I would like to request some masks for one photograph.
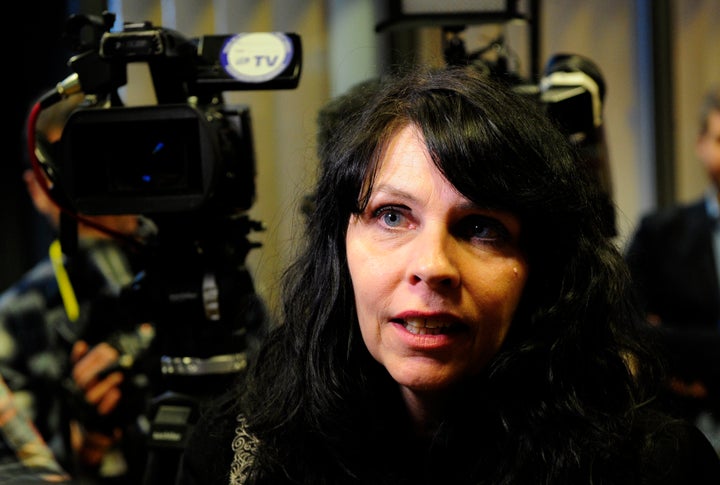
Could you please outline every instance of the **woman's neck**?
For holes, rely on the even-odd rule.
[[[401,387],[401,393],[412,422],[416,435],[420,437],[425,437],[434,434],[442,420],[442,417],[445,411],[448,399],[447,391],[422,391],[412,390],[405,387]]]

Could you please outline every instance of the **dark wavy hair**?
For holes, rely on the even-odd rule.
[[[653,397],[660,370],[651,335],[643,322],[622,255],[602,230],[599,189],[580,167],[569,143],[531,100],[469,68],[416,68],[389,76],[370,90],[362,90],[365,107],[337,118],[324,143],[314,201],[307,216],[305,238],[299,256],[284,275],[282,314],[253,365],[238,402],[261,446],[252,483],[413,483],[417,478],[409,471],[421,463],[422,479],[444,483],[530,483],[611,481],[628,471],[623,465],[642,444],[633,443],[630,431],[636,410]],[[484,373],[453,394],[451,409],[428,447],[416,447],[396,384],[368,353],[359,332],[352,283],[347,266],[345,237],[350,217],[364,210],[383,147],[394,134],[409,123],[421,128],[434,163],[459,192],[481,206],[511,211],[521,219],[522,246],[529,261],[529,277],[506,341]]]

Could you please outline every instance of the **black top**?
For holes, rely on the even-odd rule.
[[[705,436],[694,426],[686,421],[673,419],[656,411],[648,411],[641,414],[631,435],[638,436],[650,443],[634,460],[637,464],[634,470],[628,471],[640,479],[628,478],[628,483],[654,485],[717,485],[720,481],[720,459]],[[236,416],[207,413],[200,418],[186,448],[180,470],[177,485],[227,485],[233,454],[231,446],[238,424]]]
[[[708,211],[706,197],[689,204],[673,206],[644,216],[627,247],[626,258],[647,313],[656,315],[661,319],[664,341],[668,350],[670,373],[686,382],[701,381],[707,389],[708,395],[703,398],[689,398],[682,396],[670,396],[677,404],[678,410],[691,420],[702,410],[712,412],[720,407],[720,289],[713,245],[713,231],[718,222]]]
[[[705,198],[691,204],[674,207],[644,216],[627,248],[626,255],[635,282],[648,312],[659,315],[665,325],[686,329],[720,331],[720,289],[712,243],[715,220],[707,213]]]

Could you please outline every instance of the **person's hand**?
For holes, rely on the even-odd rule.
[[[87,429],[80,423],[76,420],[70,420],[70,438],[71,446],[81,466],[86,469],[97,469],[101,464],[104,458],[117,442],[122,439],[122,432],[118,427],[109,432],[101,432]]]
[[[101,343],[91,348],[85,341],[78,341],[74,344],[71,354],[71,360],[74,364],[72,371],[72,379],[76,387],[82,394],[86,403],[93,407],[99,416],[107,416],[116,408],[122,396],[120,386],[124,379],[124,374],[116,369],[120,353],[113,347],[106,343]],[[106,454],[121,437],[122,433],[119,428],[115,428],[102,430],[94,429],[92,425],[74,420],[71,423],[71,444],[81,464],[92,469],[99,467]]]
[[[671,377],[669,385],[673,393],[682,397],[697,399],[702,399],[708,397],[708,390],[706,386],[703,382],[697,380],[689,381],[689,382],[676,377]]]
[[[118,370],[107,372],[117,364],[119,357],[119,352],[113,347],[106,343],[101,343],[91,348],[83,341],[77,341],[72,348],[71,359],[74,364],[72,372],[72,377],[76,386],[83,394],[86,402],[94,406],[100,416],[109,415],[117,406],[122,396],[120,385],[124,379],[124,374]]]
[[[658,326],[662,325],[662,320],[659,315],[650,313],[646,316],[648,323],[652,326],[658,327]]]

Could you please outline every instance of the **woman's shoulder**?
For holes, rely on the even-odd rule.
[[[234,452],[233,447],[240,424],[234,408],[225,401],[219,401],[202,409],[195,424],[192,429],[188,438],[183,455],[179,485],[206,485],[225,484],[229,483],[231,466],[234,459]]]
[[[709,440],[698,428],[688,421],[670,416],[654,409],[639,413],[634,425],[634,434],[641,442],[641,469],[648,478],[644,483],[661,484],[720,484],[720,459]]]

